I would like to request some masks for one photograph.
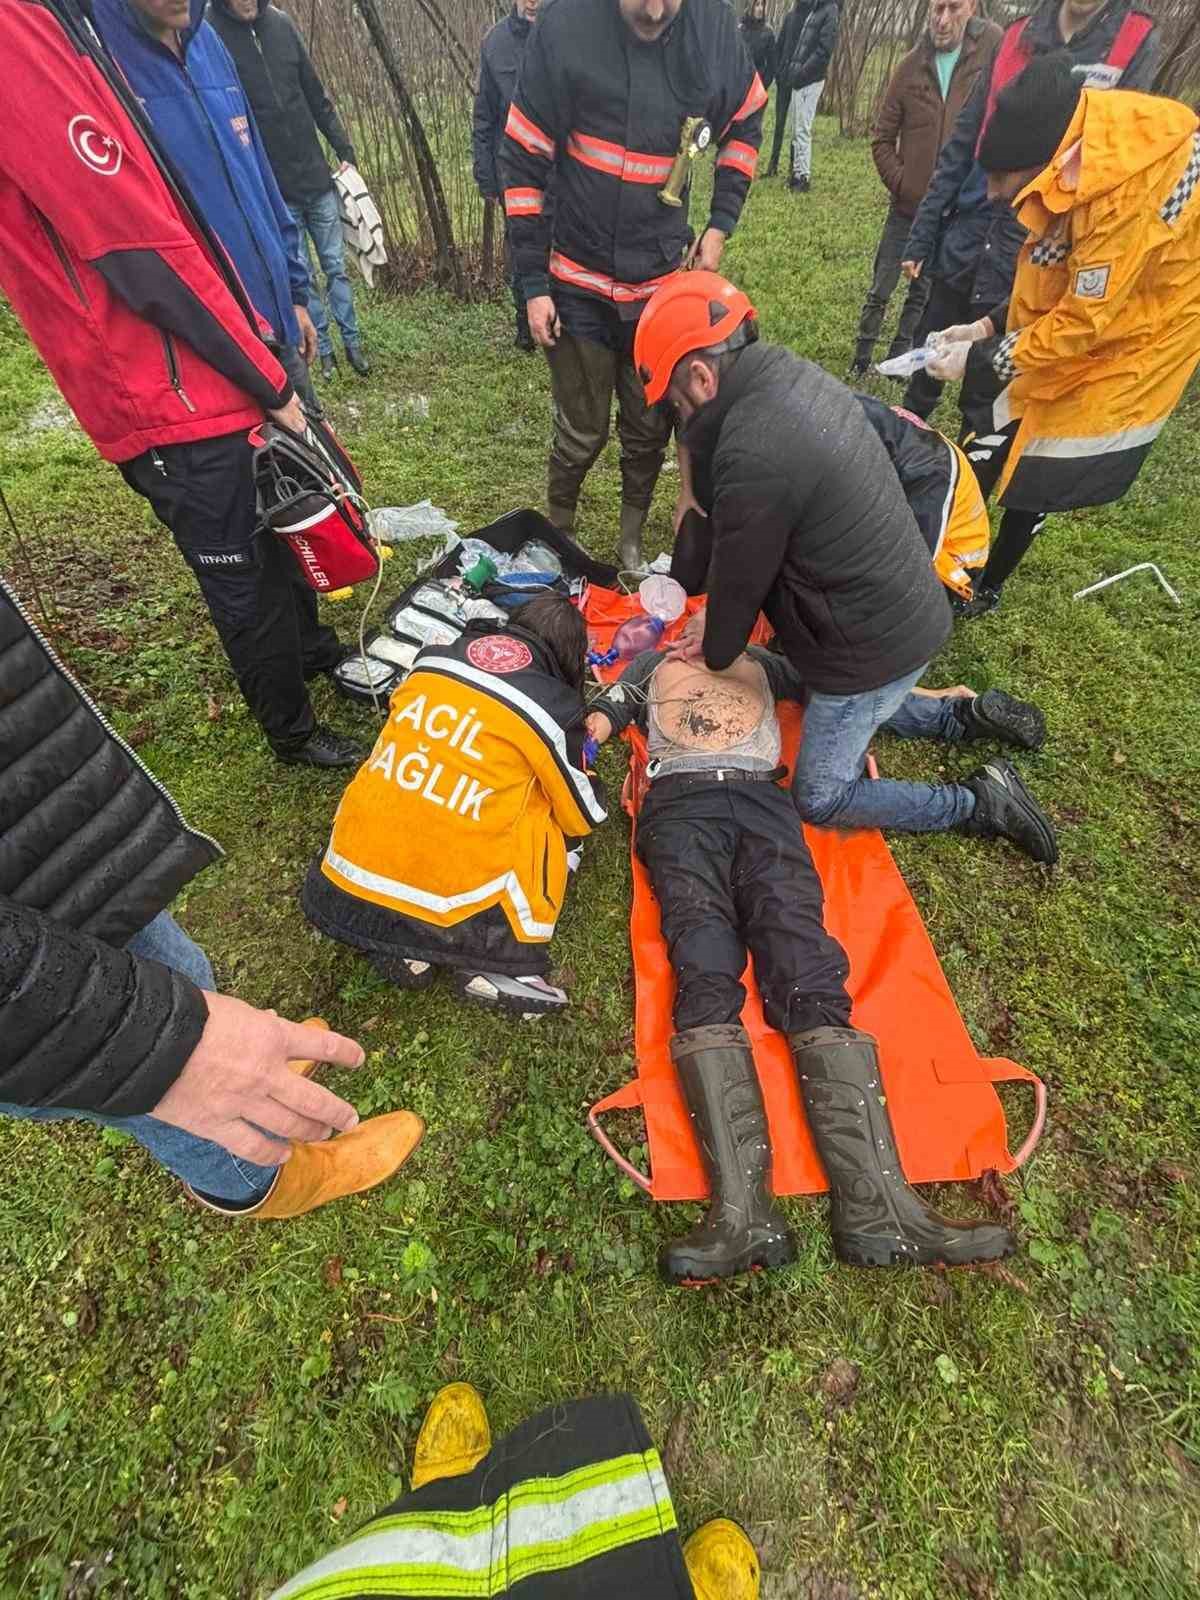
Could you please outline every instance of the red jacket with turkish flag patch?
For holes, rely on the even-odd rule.
[[[292,395],[286,374],[264,342],[231,265],[174,192],[104,68],[101,47],[78,12],[58,14],[35,0],[0,0],[0,59],[4,64],[6,111],[0,122],[0,284],[84,430],[105,458],[120,463],[155,447],[213,437],[250,427]]]
[[[755,172],[766,93],[741,40],[733,10],[722,0],[687,0],[668,30],[654,43],[642,42],[623,20],[617,0],[555,0],[538,19],[529,40],[498,156],[516,266],[527,295],[550,292],[550,282],[620,304],[647,300],[664,277],[679,269],[691,239],[686,190],[683,206],[671,207],[659,198],[678,151],[685,118],[703,118],[717,163],[709,224],[728,234],[735,228]],[[545,213],[545,195],[554,171],[553,225]]]

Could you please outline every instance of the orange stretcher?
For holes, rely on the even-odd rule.
[[[848,953],[854,1024],[879,1040],[883,1078],[906,1177],[917,1183],[976,1179],[989,1170],[1010,1173],[1028,1159],[1040,1138],[1046,1114],[1046,1088],[1031,1071],[1009,1060],[982,1058],[974,1048],[912,897],[880,833],[804,828],[824,891],[826,927]],[[696,1200],[706,1197],[709,1188],[669,1052],[674,984],[650,881],[634,850],[630,933],[636,982],[636,1079],[594,1105],[588,1116],[589,1130],[617,1165],[657,1201]],[[742,1020],[750,1035],[770,1126],[776,1194],[822,1193],[829,1186],[811,1139],[787,1042],[766,1023],[750,965],[744,977],[748,998]],[[606,650],[619,623],[640,610],[636,599],[593,587],[582,601],[593,649]],[[599,1122],[606,1112],[642,1107],[652,1172],[641,1173],[619,1153]],[[1014,1080],[1031,1084],[1035,1099],[1032,1127],[1018,1150],[1010,1154],[1004,1112],[994,1084]],[[646,749],[640,734],[630,730],[631,764],[623,799],[634,824],[645,788]],[[780,705],[785,756],[790,771],[803,726],[800,707]],[[683,625],[682,619],[663,635],[666,644]]]

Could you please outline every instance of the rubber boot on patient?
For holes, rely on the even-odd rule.
[[[749,1037],[740,1020],[746,996],[741,980],[750,953],[767,1021],[788,1038],[813,1139],[830,1183],[830,1225],[838,1259],[858,1265],[963,1264],[1000,1258],[1014,1249],[1013,1235],[998,1225],[947,1222],[921,1199],[905,1181],[882,1085],[876,1041],[850,1024],[847,956],[824,928],[822,891],[791,797],[783,787],[777,699],[802,699],[803,685],[785,658],[753,648],[722,674],[653,653],[637,657],[594,707],[588,729],[600,742],[634,724],[647,736],[649,786],[638,817],[637,848],[653,885],[676,984],[671,1050],[710,1184],[712,1201],[702,1222],[663,1250],[660,1266],[669,1282],[693,1283],[786,1264],[795,1257],[795,1242],[773,1196],[768,1124]]]

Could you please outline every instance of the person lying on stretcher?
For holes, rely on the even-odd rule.
[[[796,1255],[794,1240],[772,1197],[769,1132],[749,1037],[741,1022],[748,946],[767,1021],[789,1039],[812,1135],[829,1179],[834,1250],[841,1261],[859,1265],[962,1264],[1003,1258],[1016,1248],[1013,1235],[999,1225],[949,1223],[924,1203],[904,1180],[889,1114],[880,1090],[879,1058],[875,1038],[851,1026],[846,954],[823,926],[823,891],[783,778],[776,699],[803,699],[804,685],[787,658],[753,647],[722,672],[650,652],[636,657],[590,711],[587,731],[599,744],[634,724],[647,736],[649,787],[637,820],[636,847],[653,885],[676,984],[672,1053],[710,1183],[713,1202],[704,1220],[685,1237],[666,1245],[659,1263],[668,1282],[696,1282],[789,1263]]]
[[[403,988],[426,988],[443,967],[465,999],[527,1016],[565,1008],[567,994],[547,982],[548,948],[563,903],[568,875],[568,840],[584,836],[606,819],[601,787],[585,771],[582,757],[586,628],[578,609],[566,598],[547,594],[523,605],[506,625],[472,622],[452,646],[427,646],[390,700],[389,717],[370,755],[342,796],[328,847],[310,868],[301,898],[306,915],[322,932],[364,952],[378,972]]]

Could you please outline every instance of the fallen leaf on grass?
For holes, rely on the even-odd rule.
[[[95,1295],[86,1291],[81,1297],[77,1308],[78,1320],[75,1328],[81,1337],[88,1338],[96,1331],[99,1320],[99,1302]]]
[[[1028,1296],[1031,1292],[1028,1284],[1000,1262],[981,1263],[980,1272]]]
[[[206,717],[211,722],[219,721],[222,711],[222,706],[210,690],[206,696]]]
[[[980,1198],[987,1207],[1005,1223],[1010,1224],[1017,1216],[1017,1206],[996,1169],[988,1167],[981,1175],[977,1183],[977,1190]]]
[[[992,1600],[995,1591],[991,1579],[976,1567],[969,1553],[950,1550],[943,1557],[944,1571],[955,1592],[969,1600]]]
[[[845,1408],[852,1404],[856,1396],[862,1370],[854,1363],[843,1357],[836,1357],[827,1368],[820,1378],[820,1389],[828,1403],[828,1409]]]
[[[339,1256],[334,1256],[327,1259],[322,1268],[322,1278],[326,1286],[330,1288],[337,1287],[343,1280],[343,1258]]]
[[[514,1097],[508,1096],[501,1096],[490,1112],[486,1126],[486,1131],[489,1136],[495,1135],[514,1103]]]
[[[331,1515],[334,1521],[338,1521],[343,1517],[348,1508],[348,1498],[343,1495],[334,1503],[331,1509]]]
[[[685,1408],[676,1413],[669,1425],[662,1454],[663,1467],[668,1482],[677,1477],[686,1462],[689,1450],[691,1417],[689,1409]]]

